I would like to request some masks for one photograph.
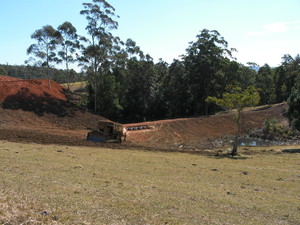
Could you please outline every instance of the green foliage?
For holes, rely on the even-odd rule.
[[[295,88],[293,88],[290,96],[288,99],[288,110],[287,115],[289,119],[291,125],[293,129],[295,129],[300,130],[300,90]]]
[[[1,66],[0,67],[0,75],[8,75],[8,74],[5,68]]]
[[[235,49],[228,49],[228,44],[222,36],[215,30],[211,30],[203,29],[197,37],[196,42],[191,42],[189,47],[186,50],[187,54],[184,58],[184,62],[186,69],[189,86],[189,97],[192,102],[192,110],[194,115],[201,114],[208,114],[208,107],[205,100],[208,96],[215,96],[220,94],[224,86],[224,70],[227,65],[228,57],[232,59],[232,52]]]
[[[47,68],[27,65],[28,66],[5,65],[1,65],[0,67],[4,68],[7,72],[7,74],[5,75],[22,79],[47,79]],[[53,80],[59,83],[67,83],[68,79],[68,76],[70,76],[72,81],[77,82],[86,80],[84,74],[78,73],[74,70],[70,70],[69,73],[67,71],[63,70],[59,70],[54,68],[50,68],[49,71]]]
[[[144,54],[141,50],[139,46],[136,45],[136,42],[131,39],[127,39],[126,44],[125,42],[126,49],[127,55],[128,53],[129,58],[132,58],[137,56],[141,58],[142,59],[146,58],[145,57]]]
[[[264,123],[265,125],[265,131],[268,133],[278,128],[277,127],[276,125],[277,123],[276,119],[273,119],[267,118]]]
[[[47,26],[44,26],[40,29],[35,31],[31,36],[31,38],[36,40],[37,43],[30,45],[30,46],[27,50],[27,54],[34,56],[25,62],[28,64],[33,63],[35,67],[36,65],[44,67],[48,68],[47,69],[47,76],[49,83],[49,88],[50,86],[50,68],[52,67],[52,63],[58,61],[58,59],[55,50],[58,43],[61,42],[61,34],[50,25],[45,25]]]
[[[266,63],[264,66],[260,68],[256,76],[256,78],[255,85],[261,97],[260,102],[261,105],[267,104],[271,104],[275,103],[276,96],[275,95],[275,87],[273,71]]]
[[[167,117],[176,117],[185,116],[189,115],[189,108],[191,104],[191,100],[189,97],[189,84],[187,78],[187,74],[183,62],[175,59],[168,69],[168,73],[165,75],[164,84],[164,94],[166,101],[165,103],[167,108]]]
[[[58,43],[59,45],[60,50],[58,53],[58,61],[59,63],[63,63],[65,64],[65,68],[67,72],[67,88],[70,89],[70,82],[74,82],[74,80],[71,80],[72,76],[72,71],[69,70],[70,64],[74,63],[76,58],[76,54],[80,47],[80,43],[79,42],[76,28],[69,22],[64,22],[63,24],[59,26],[57,30],[60,34],[62,40]]]
[[[206,99],[206,102],[209,102],[214,103],[225,109],[237,109],[238,111],[242,111],[245,107],[256,106],[259,102],[260,98],[259,94],[253,86],[249,86],[247,89],[243,90],[240,87],[228,85],[227,88],[228,92],[223,93],[222,98],[218,98],[210,96]]]
[[[119,118],[120,111],[124,108],[120,105],[120,104],[118,96],[119,96],[121,91],[119,82],[116,81],[114,76],[110,74],[105,74],[100,78],[99,85],[99,92],[97,96],[98,96],[98,105],[101,106],[98,111],[104,116],[109,116],[110,118],[115,120]]]
[[[256,106],[259,102],[260,98],[259,94],[253,86],[249,86],[247,89],[243,90],[239,87],[230,85],[227,88],[228,92],[223,93],[222,98],[218,98],[210,96],[206,99],[206,102],[210,103],[214,103],[222,108],[227,110],[232,109],[236,109],[234,118],[237,126],[237,135],[239,135],[242,116],[242,113],[245,107]]]
[[[264,135],[264,138],[269,140],[273,140],[277,137],[281,138],[280,139],[290,138],[295,134],[289,129],[288,129],[279,123],[278,123],[276,119],[272,118],[267,118],[265,121],[265,127],[263,131]]]
[[[206,99],[206,102],[210,103],[214,103],[221,107],[225,109],[236,109],[234,116],[234,118],[237,128],[237,130],[235,138],[232,152],[232,156],[236,155],[237,151],[238,139],[241,132],[242,114],[245,107],[254,106],[258,104],[260,100],[260,98],[259,94],[253,86],[249,86],[247,89],[243,90],[239,87],[230,85],[227,88],[228,92],[223,93],[222,98],[218,98],[210,96]]]
[[[300,56],[299,54],[294,58],[289,55],[284,55],[282,58],[282,65],[275,69],[275,91],[277,102],[279,102],[286,101],[290,95],[293,87],[296,88],[300,88]]]
[[[128,73],[125,81],[127,86],[125,96],[127,101],[125,115],[131,120],[142,121],[147,120],[150,115],[151,106],[154,101],[155,83],[155,69],[153,61],[149,61],[141,60],[139,61],[135,59],[130,59],[127,64],[128,68]]]
[[[114,12],[115,10],[109,3],[104,0],[93,0],[93,3],[83,3],[84,9],[79,13],[86,17],[88,23],[86,29],[91,39],[87,39],[88,44],[89,45],[83,48],[83,56],[81,57],[81,61],[84,69],[88,71],[89,77],[88,75],[90,85],[93,90],[94,96],[94,111],[99,111],[100,106],[98,104],[99,100],[97,99],[98,97],[100,87],[101,77],[110,72],[113,63],[115,52],[119,48],[118,44],[119,38],[113,36],[110,30],[117,29],[118,25],[117,21],[114,19],[117,17]]]

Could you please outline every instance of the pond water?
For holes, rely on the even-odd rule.
[[[272,141],[266,140],[255,138],[240,138],[239,141],[239,146],[263,146],[278,145],[282,145],[286,144],[286,142],[280,141]]]

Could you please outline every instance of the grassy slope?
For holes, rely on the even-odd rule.
[[[84,81],[82,82],[78,82],[70,83],[69,86],[70,86],[70,90],[74,92],[74,91],[81,90],[85,88],[87,84],[88,83]],[[66,88],[68,87],[68,84],[66,83],[62,84],[61,85]]]
[[[53,223],[62,224],[238,224],[300,224],[300,154],[257,154],[238,159],[218,158],[179,153],[167,153],[125,150],[116,150],[96,148],[83,148],[62,146],[12,143],[1,141],[0,146],[0,223],[25,224]],[[44,210],[50,215],[40,215]]]

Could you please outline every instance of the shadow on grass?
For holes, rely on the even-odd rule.
[[[300,153],[300,149],[286,149],[281,151],[284,153]]]
[[[233,160],[245,160],[250,158],[244,156],[236,155],[238,156],[233,156],[232,158],[231,154],[225,154],[221,155],[209,156],[211,158],[218,159],[222,159],[227,158]]]

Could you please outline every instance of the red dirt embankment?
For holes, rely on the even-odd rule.
[[[57,144],[84,145],[88,128],[95,128],[96,121],[105,119],[105,118],[79,109],[67,102],[67,90],[57,83],[51,80],[50,87],[47,79],[38,79],[24,80],[0,75],[0,139],[4,140],[28,142],[33,142],[49,144]]]
[[[66,90],[60,85],[51,80],[51,88],[48,84],[48,80],[23,80],[6,77],[0,77],[0,139],[13,141],[32,142],[47,144],[58,144],[88,146],[101,146],[119,148],[129,148],[137,146],[144,148],[156,149],[183,150],[213,148],[215,147],[215,140],[235,133],[235,126],[233,120],[233,114],[222,114],[192,118],[188,118],[156,121],[134,124],[125,124],[125,127],[140,126],[146,125],[152,129],[127,131],[127,141],[121,144],[96,144],[86,141],[86,136],[89,131],[87,128],[95,128],[97,121],[106,118],[81,110],[80,110],[67,102]],[[262,127],[266,118],[275,118],[279,121],[285,120],[282,114],[288,105],[285,104],[280,104],[267,107],[262,107],[258,110],[250,110],[245,113],[245,122],[244,131],[255,128]]]
[[[50,87],[48,80],[44,79],[36,79],[24,80],[16,78],[8,77],[4,76],[0,76],[0,102],[4,101],[9,97],[13,96],[17,96],[20,98],[28,100],[28,99],[33,100],[36,98],[46,98],[44,99],[50,98],[58,100],[67,101],[66,94],[65,96],[66,90],[62,86],[53,81],[50,81]]]

